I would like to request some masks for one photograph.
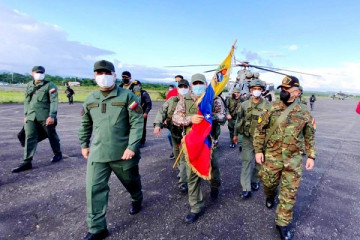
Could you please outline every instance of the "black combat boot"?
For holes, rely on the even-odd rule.
[[[241,195],[242,200],[243,199],[247,199],[251,197],[251,191],[243,191]]]
[[[105,229],[100,232],[96,233],[88,233],[84,239],[82,240],[101,240],[105,238],[109,235],[109,233],[107,229]]]
[[[271,197],[267,197],[266,200],[266,207],[270,209],[273,208],[275,199]]]
[[[27,170],[32,169],[32,163],[30,162],[25,162],[21,163],[18,167],[12,169],[12,173],[17,173]]]
[[[219,189],[217,188],[211,188],[211,190],[210,195],[212,200],[217,200],[219,195]]]
[[[188,191],[188,187],[187,183],[183,184],[179,187],[180,192],[185,193],[189,192]]]
[[[251,184],[251,188],[253,191],[257,191],[259,189],[260,185],[260,183],[258,182],[254,182],[252,183]]]
[[[51,160],[52,163],[55,163],[61,161],[63,159],[61,151],[60,153],[56,153]]]
[[[276,227],[278,230],[280,234],[282,240],[290,240],[292,239],[292,235],[290,231],[290,228],[287,226],[280,226],[276,225]]]
[[[140,201],[136,202],[132,202],[131,206],[129,210],[129,213],[132,215],[134,215],[140,212],[142,208],[142,202]]]
[[[184,221],[189,224],[195,222],[203,213],[204,212],[194,213],[190,212],[185,218]]]

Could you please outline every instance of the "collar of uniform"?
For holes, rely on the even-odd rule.
[[[117,95],[118,90],[118,86],[116,84],[115,86],[105,98],[104,96],[104,99],[113,98],[111,97],[116,97]],[[100,92],[99,93],[102,95]]]

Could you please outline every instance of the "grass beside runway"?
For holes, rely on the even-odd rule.
[[[0,90],[0,104],[9,103],[23,103],[24,101],[24,94],[25,88],[23,87],[2,87]],[[74,98],[74,102],[83,102],[89,94],[90,92],[99,89],[95,86],[90,86],[92,87],[86,86],[88,87],[73,87],[73,88],[75,92]],[[149,90],[145,89],[149,94],[153,102],[154,101],[164,101],[163,97],[161,95],[166,91],[156,90]],[[59,102],[68,102],[68,98],[66,96],[65,91],[66,87],[62,86],[58,86],[59,100]]]

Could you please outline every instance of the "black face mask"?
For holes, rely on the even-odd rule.
[[[128,84],[130,80],[131,79],[122,79],[122,80],[124,84]]]
[[[290,98],[290,93],[286,91],[282,90],[280,92],[280,100],[284,102],[285,104]]]

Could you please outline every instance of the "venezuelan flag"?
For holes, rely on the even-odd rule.
[[[198,124],[193,124],[190,132],[183,138],[182,143],[185,158],[192,170],[200,177],[207,180],[211,180],[211,165],[210,161],[211,153],[211,145],[210,134],[212,126],[212,111],[214,98],[222,92],[229,79],[233,53],[235,48],[236,41],[235,41],[228,55],[225,59],[219,66],[204,94],[198,99],[198,114],[204,116],[204,120]]]

